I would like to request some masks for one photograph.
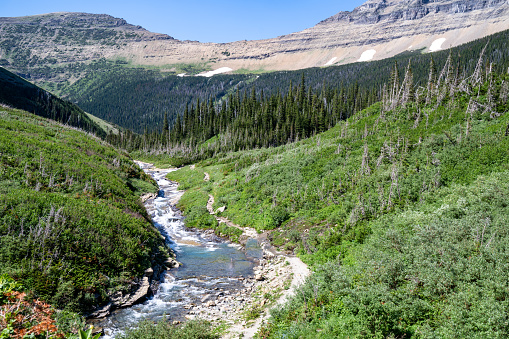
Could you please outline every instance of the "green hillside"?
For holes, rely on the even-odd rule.
[[[187,190],[179,204],[187,215],[187,223],[200,227],[214,227],[215,223],[205,208],[208,194],[214,194],[216,207],[227,205],[224,214],[235,223],[271,231],[270,240],[281,249],[297,253],[315,270],[308,282],[287,305],[275,311],[260,333],[263,338],[338,338],[357,337],[380,338],[425,337],[455,338],[460,337],[507,337],[509,333],[508,235],[507,231],[509,186],[506,179],[509,172],[509,76],[495,74],[489,62],[482,58],[470,73],[457,77],[454,64],[447,60],[442,67],[428,72],[428,80],[415,85],[410,72],[394,73],[382,94],[382,101],[356,114],[327,131],[308,139],[275,148],[265,148],[219,155],[200,162],[194,170],[187,168],[169,174],[170,179],[177,180]],[[203,172],[210,173],[210,182],[203,182]]]
[[[164,242],[150,220],[139,198],[142,193],[157,191],[155,183],[124,153],[118,151],[108,144],[84,132],[26,112],[0,106],[0,249],[0,275],[7,274],[23,285],[25,290],[58,308],[84,313],[108,302],[110,295],[117,291],[129,291],[132,281],[158,260],[163,260],[165,255]]]
[[[49,118],[58,122],[82,129],[95,134],[100,137],[105,137],[107,133],[81,109],[75,105],[67,101],[61,99],[44,90],[1,67],[0,68],[0,104],[14,108],[24,110],[43,117]]]

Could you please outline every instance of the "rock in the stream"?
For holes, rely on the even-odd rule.
[[[202,296],[201,303],[204,303],[212,299],[210,298],[213,297],[209,294],[205,295],[203,298]]]
[[[154,272],[153,268],[149,268],[145,270],[144,275],[146,277],[151,277],[154,273]]]
[[[88,316],[88,318],[103,318],[109,315],[113,304],[110,302],[105,306],[96,311]]]
[[[179,262],[172,258],[168,258],[165,263],[165,265],[169,268],[178,268],[180,266]]]
[[[158,196],[154,193],[147,193],[141,196],[141,200],[144,204],[147,200],[156,198]]]
[[[141,301],[149,295],[150,287],[149,277],[143,277],[143,279],[141,285],[138,289],[130,298],[126,303],[122,305],[122,307],[126,307],[131,306]]]

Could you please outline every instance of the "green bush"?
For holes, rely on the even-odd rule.
[[[266,228],[267,229],[269,230],[274,229],[280,226],[287,220],[290,218],[290,214],[287,210],[287,209],[281,206],[276,206],[276,207],[270,210],[269,214],[270,218]]]
[[[220,337],[212,332],[210,323],[202,321],[189,321],[182,325],[177,326],[171,325],[164,319],[155,325],[149,321],[144,321],[138,324],[136,327],[129,330],[124,334],[120,335],[119,339],[168,339],[172,338],[193,339],[215,339]]]
[[[321,337],[480,337],[506,337],[509,333],[507,318],[509,310],[509,298],[506,265],[508,261],[509,232],[506,226],[509,221],[509,185],[505,179],[509,172],[503,172],[480,178],[468,186],[458,185],[441,189],[416,209],[410,209],[386,216],[374,221],[370,225],[374,232],[368,239],[365,245],[356,252],[353,265],[343,265],[336,260],[317,267],[315,272],[290,303],[282,309],[274,311],[271,322],[264,331],[274,338],[287,337],[296,338],[309,336],[312,332]]]

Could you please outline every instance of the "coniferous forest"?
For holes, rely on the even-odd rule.
[[[123,133],[108,136],[109,142],[131,151],[138,150],[142,153],[157,155],[169,154],[174,165],[185,164],[221,153],[263,147],[274,147],[306,138],[327,130],[356,113],[391,94],[394,89],[390,84],[406,81],[406,92],[426,89],[430,82],[430,67],[433,75],[448,66],[449,78],[464,79],[476,69],[481,53],[494,72],[505,73],[509,65],[509,60],[503,50],[509,50],[507,31],[449,50],[431,54],[406,56],[369,63],[364,63],[323,69],[289,72],[261,77],[255,81],[261,82],[260,87],[254,86],[223,95],[220,100],[214,98],[194,100],[182,107],[182,112],[172,117],[167,111],[161,115],[161,123],[154,128],[146,127],[140,135],[127,131]],[[325,82],[336,72],[339,80],[346,73],[347,84],[342,82],[335,87]],[[273,78],[275,91],[269,85],[268,76]],[[288,84],[285,88],[278,87],[281,83]],[[322,79],[320,84],[316,79]]]
[[[0,86],[2,90],[0,92],[0,104],[11,106],[44,117],[88,131],[104,138],[107,134],[97,124],[78,107],[67,101],[63,100],[40,88],[32,84],[18,76],[0,67]]]
[[[232,95],[235,100],[237,90],[241,101],[246,96],[251,99],[254,88],[257,99],[275,96],[288,94],[290,86],[298,87],[303,77],[305,78],[306,92],[310,90],[317,97],[321,95],[333,96],[334,91],[352,94],[354,88],[359,98],[350,98],[349,109],[357,109],[374,93],[380,93],[382,85],[389,81],[394,65],[398,64],[398,73],[402,73],[411,59],[415,85],[421,85],[427,81],[428,67],[432,57],[437,68],[442,68],[449,55],[449,51],[440,51],[430,54],[418,51],[383,60],[320,68],[314,68],[297,71],[272,72],[256,75],[237,74],[229,75],[218,75],[210,78],[169,76],[159,71],[126,67],[105,61],[90,66],[99,68],[91,75],[62,90],[61,94],[88,112],[117,125],[130,129],[140,134],[163,130],[166,115],[170,126],[174,124],[178,116],[182,119],[186,107],[196,106],[198,102],[213,102],[216,110]],[[460,73],[467,74],[472,72],[483,48],[489,42],[485,54],[499,73],[506,70],[509,62],[507,54],[509,35],[509,31],[504,31],[494,35],[453,48],[452,53]]]

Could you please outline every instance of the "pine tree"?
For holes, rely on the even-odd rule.
[[[413,99],[413,93],[414,77],[412,71],[411,60],[408,60],[408,64],[405,71],[405,77],[403,80],[402,92],[401,97],[401,102],[404,106]]]
[[[434,96],[435,87],[436,83],[436,76],[435,63],[433,57],[434,56],[431,56],[430,61],[429,72],[427,85],[426,90],[427,90],[426,95],[426,105],[430,104]]]

